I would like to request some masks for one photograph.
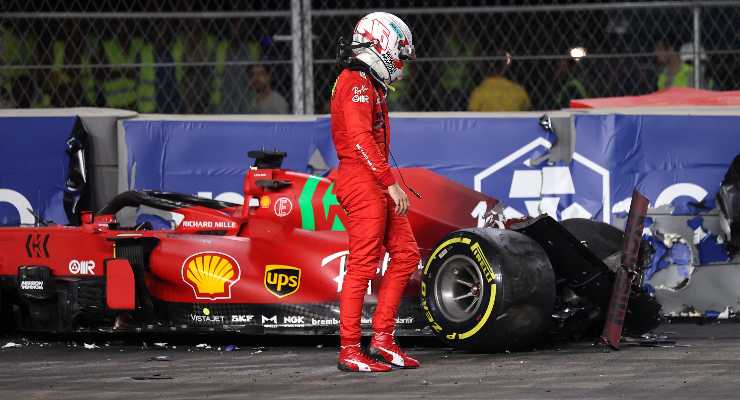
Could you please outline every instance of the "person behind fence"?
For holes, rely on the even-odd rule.
[[[526,111],[532,108],[529,96],[524,88],[507,77],[507,73],[512,62],[511,55],[507,52],[498,51],[496,55],[496,59],[490,62],[490,75],[473,90],[470,96],[468,104],[468,111],[484,112],[497,111]]]
[[[338,63],[342,69],[333,86],[331,101],[331,123],[332,137],[339,161],[336,183],[337,197],[347,216],[347,230],[349,238],[349,257],[340,295],[340,348],[338,366],[340,370],[358,372],[387,372],[394,366],[401,368],[418,368],[419,362],[406,354],[396,343],[394,336],[396,315],[402,294],[411,275],[416,270],[420,259],[417,245],[406,214],[409,206],[409,199],[392,174],[388,163],[390,129],[386,97],[389,85],[403,77],[406,60],[415,58],[411,32],[408,27],[400,18],[388,13],[377,12],[366,15],[356,24],[350,46],[340,40]],[[372,321],[373,336],[370,343],[368,356],[361,347],[361,321],[364,299],[369,283],[375,277],[383,255],[383,247],[390,253],[390,263],[382,280]]]
[[[50,97],[50,105],[56,107],[96,106],[98,96],[98,88],[93,76],[91,68],[91,50],[97,45],[91,37],[85,35],[78,25],[80,23],[72,20],[65,20],[60,23],[62,34],[47,42],[48,47],[44,52],[50,59],[45,61],[53,66],[44,83],[45,91]]]
[[[556,101],[553,108],[570,108],[570,100],[587,98],[588,97],[585,85],[580,78],[582,74],[582,64],[585,60],[569,57],[557,61],[555,72],[554,81],[560,85]]]
[[[460,14],[450,16],[448,28],[448,33],[444,35],[441,57],[447,57],[449,61],[443,61],[439,67],[441,71],[439,84],[444,94],[441,106],[443,111],[463,111],[468,102],[468,96],[474,83],[471,77],[474,73],[471,62],[463,59],[473,57],[477,51],[474,40],[468,37],[468,29],[466,15]]]
[[[107,31],[99,51],[103,53],[97,57],[110,67],[98,69],[98,80],[101,85],[106,108],[136,109],[137,100],[136,87],[137,69],[130,66],[135,60],[137,51],[132,44],[132,38],[125,20],[112,20],[107,26]]]
[[[39,54],[34,26],[31,21],[18,20],[11,23],[7,21],[0,21],[0,66],[9,66],[10,68],[0,68],[0,104],[4,107],[27,108],[37,104],[43,97],[40,87],[36,81],[34,71],[26,67],[38,63]]]
[[[271,74],[267,66],[263,64],[256,64],[248,67],[249,83],[255,93],[252,105],[249,110],[250,113],[263,114],[287,114],[289,111],[289,105],[282,95],[272,88],[272,83]]]
[[[244,114],[249,112],[250,105],[254,100],[254,90],[244,90],[249,87],[249,74],[245,72],[244,62],[252,62],[262,59],[262,50],[260,44],[254,37],[256,33],[255,25],[250,23],[242,18],[234,18],[229,21],[228,45],[226,56],[227,64],[224,69],[224,83],[222,87],[222,99],[216,113],[225,114]]]
[[[677,52],[675,43],[668,40],[661,40],[656,43],[655,48],[656,61],[659,71],[657,79],[657,90],[663,90],[672,87],[687,87],[691,88],[695,87],[694,80],[694,47],[693,43],[684,43]],[[714,85],[713,81],[706,80],[706,74],[708,59],[707,55],[703,47],[699,45],[699,57],[701,65],[700,73],[699,88],[706,89],[712,89]]]

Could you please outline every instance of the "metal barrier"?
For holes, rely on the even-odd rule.
[[[334,62],[335,42],[340,35],[349,36],[358,17],[381,8],[401,16],[412,29],[419,59],[408,67],[407,78],[390,97],[392,111],[423,111],[498,110],[494,92],[504,86],[503,96],[521,96],[518,108],[539,110],[566,108],[571,98],[645,94],[667,86],[689,86],[720,90],[740,89],[740,37],[733,28],[740,25],[740,4],[733,1],[655,1],[578,3],[569,1],[498,1],[489,6],[473,0],[448,0],[433,7],[426,1],[293,0],[261,1],[150,2],[141,0],[128,2],[99,1],[55,2],[9,0],[0,3],[0,107],[66,107],[91,105],[133,109],[142,112],[187,113],[322,113],[328,111],[330,89],[337,71]]]

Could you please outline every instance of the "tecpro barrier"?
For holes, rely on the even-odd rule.
[[[310,157],[317,147],[317,127],[314,119],[286,121],[150,120],[128,120],[122,122],[126,149],[127,187],[131,188],[180,192],[221,200],[241,203],[243,178],[252,162],[247,156],[248,151],[262,148],[287,152],[285,168],[307,173]]]
[[[637,187],[650,199],[653,207],[672,206],[674,214],[685,215],[711,210],[721,181],[731,162],[740,151],[740,138],[738,129],[740,117],[734,116],[618,115],[574,115],[576,134],[576,160],[587,160],[609,172],[609,187],[612,214],[624,213],[628,210],[631,191]],[[576,162],[572,167],[574,176],[579,176],[592,167],[587,163]],[[598,191],[589,190],[578,194],[586,202],[598,202]]]
[[[461,113],[441,116],[393,116],[391,148],[400,167],[423,167],[501,200],[509,207],[505,211],[509,217],[547,213],[559,219],[583,217],[609,222],[626,212],[632,188],[638,187],[649,197],[653,206],[672,205],[680,215],[713,208],[713,198],[723,174],[740,148],[734,129],[740,118],[735,116],[635,115],[573,115],[574,131],[559,134],[574,135],[575,147],[567,162],[548,163],[543,157],[557,141],[538,124],[539,114],[496,116]],[[263,147],[287,151],[286,167],[305,172],[312,152],[317,149],[330,167],[338,165],[330,137],[330,121],[325,117],[298,121],[130,120],[123,122],[129,177],[126,187],[218,195],[240,192],[242,174],[251,162],[246,157],[246,151]]]
[[[87,175],[80,170],[80,157],[84,157],[84,152],[86,145],[86,135],[77,116],[66,117],[0,117],[0,135],[3,141],[0,150],[0,225],[7,226],[37,223],[37,216],[42,220],[64,224],[75,221],[79,213],[80,200],[85,198]]]

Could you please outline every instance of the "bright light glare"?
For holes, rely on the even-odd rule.
[[[582,47],[580,47],[570,48],[569,53],[570,57],[571,57],[577,60],[582,58],[586,56],[587,54],[586,49]]]

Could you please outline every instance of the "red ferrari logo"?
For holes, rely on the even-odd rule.
[[[232,257],[223,253],[211,252],[205,252],[192,255],[186,259],[182,266],[182,280],[192,288],[196,299],[217,300],[231,298],[231,288],[240,278],[240,268],[236,260]]]

